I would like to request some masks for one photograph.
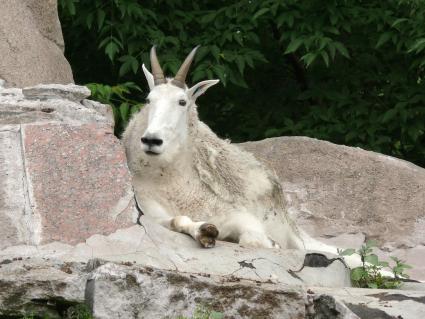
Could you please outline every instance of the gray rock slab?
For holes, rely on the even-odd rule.
[[[92,296],[89,301],[95,318],[103,319],[112,318],[176,318],[180,316],[191,317],[197,308],[201,306],[223,313],[226,318],[305,318],[305,308],[304,293],[301,288],[270,285],[240,280],[236,282],[218,278],[169,272],[146,268],[142,269],[108,263],[100,267],[93,272],[88,282],[88,294]]]
[[[27,258],[46,258],[57,259],[69,262],[86,262],[91,259],[96,258],[100,260],[135,264],[186,273],[194,273],[218,276],[225,278],[237,278],[261,282],[280,283],[294,285],[306,285],[339,287],[350,286],[349,271],[341,260],[335,260],[326,267],[305,267],[300,271],[304,263],[306,252],[295,250],[252,249],[226,242],[217,242],[217,246],[213,249],[203,249],[191,238],[183,234],[172,232],[142,216],[141,221],[143,226],[136,225],[126,229],[120,229],[108,236],[98,235],[92,236],[82,243],[75,245],[69,245],[57,242],[44,245],[34,246],[23,245],[7,248],[0,251],[0,259]],[[323,258],[330,258],[335,256],[327,255]]]
[[[0,88],[0,124],[14,124],[56,122],[71,124],[93,123],[106,124],[113,128],[113,115],[111,107],[97,102],[84,99],[89,95],[89,90],[85,87],[70,84],[68,85],[49,84],[32,87],[28,87],[23,89],[15,88],[4,89]]]
[[[59,311],[64,307],[74,304],[83,303],[85,300],[85,290],[88,273],[84,272],[85,265],[74,263],[53,262],[41,259],[16,259],[5,259],[0,261],[0,316],[5,316],[6,318],[25,315],[37,315],[44,316],[49,315],[49,318],[59,318]]]
[[[29,206],[27,192],[26,176],[22,156],[23,151],[21,138],[20,125],[9,125],[7,126],[0,126],[0,249],[8,246],[12,246],[20,244],[29,243],[32,236],[28,229],[27,225],[31,220],[31,213]]]
[[[90,91],[87,87],[70,84],[65,85],[61,84],[40,84],[35,86],[23,88],[22,92],[25,98],[30,99],[38,99],[42,100],[47,99],[63,99],[72,101],[79,102],[91,95]]]
[[[308,233],[323,241],[342,247],[356,248],[360,245],[359,238],[376,239],[385,256],[395,255],[406,259],[416,270],[410,273],[417,279],[425,280],[425,264],[421,253],[425,246],[425,170],[411,163],[388,156],[356,148],[340,145],[305,137],[279,137],[261,141],[239,144],[245,149],[251,152],[278,175],[284,192],[288,210]],[[349,238],[355,240],[350,245]]]
[[[18,1],[2,1],[0,7],[0,47],[0,78],[6,80],[6,87],[20,87],[45,83],[73,83],[73,78],[71,69],[63,54],[64,46],[60,23],[57,13],[57,1],[53,0],[22,0]]]
[[[344,305],[360,318],[365,319],[373,318],[376,319],[380,318],[387,319],[397,319],[401,318],[406,319],[416,319],[425,318],[425,291],[408,291],[394,290],[372,289],[349,288],[339,289],[315,288],[311,288],[310,291],[314,296],[313,300],[318,304],[323,303],[323,299],[330,296],[338,303],[342,303]]]
[[[176,318],[180,316],[191,317],[196,311],[208,309],[223,313],[225,318],[306,318],[347,319],[395,318],[412,319],[423,318],[425,291],[378,290],[370,289],[289,286],[285,284],[199,273],[184,273],[174,270],[166,270],[134,264],[130,262],[110,262],[94,259],[84,263],[78,262],[66,262],[52,258],[27,258],[17,257],[13,259],[0,259],[0,316],[10,317],[30,314],[58,318],[69,306],[85,303],[90,307],[95,318],[109,319],[122,318],[130,319],[149,318]]]

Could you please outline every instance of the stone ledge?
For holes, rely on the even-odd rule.
[[[100,260],[90,260],[86,263],[76,262],[67,262],[46,258],[13,258],[0,261],[0,316],[17,316],[25,313],[48,314],[53,318],[59,318],[59,312],[74,304],[84,303],[88,304],[96,319],[108,319],[123,318],[130,319],[153,318],[175,318],[180,315],[191,316],[196,308],[203,305],[225,314],[225,318],[265,318],[351,319],[392,318],[415,319],[422,318],[425,311],[425,291],[411,291],[344,288],[343,289],[295,286],[242,279],[226,278],[221,276],[163,270],[152,267],[136,265],[131,262],[112,263]]]
[[[37,100],[56,99],[63,99],[75,102],[80,102],[90,96],[91,94],[90,90],[84,86],[80,86],[72,84],[65,85],[61,84],[40,84],[35,86],[23,88],[22,93],[24,97],[30,100],[39,99]]]
[[[350,285],[349,271],[340,260],[336,260],[324,267],[305,267],[300,271],[305,261],[306,252],[297,250],[249,249],[231,243],[218,241],[215,249],[202,249],[193,239],[186,235],[170,231],[143,216],[141,220],[142,226],[137,225],[124,229],[120,229],[107,236],[97,234],[76,245],[70,245],[57,242],[36,246],[13,246],[0,251],[0,259],[27,258],[46,258],[57,259],[68,262],[85,262],[93,258],[115,262],[123,262],[169,270],[176,270],[183,273],[201,273],[226,278],[243,279],[261,282],[279,283],[289,285],[342,287]],[[334,256],[320,254],[326,259]]]
[[[114,123],[112,110],[110,106],[86,99],[90,94],[88,88],[71,84],[66,85],[52,84],[23,88],[12,88],[6,89],[0,87],[0,124],[15,124],[32,123],[55,122],[64,122],[68,124],[98,123],[107,125],[113,128]]]

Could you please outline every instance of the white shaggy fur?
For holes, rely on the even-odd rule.
[[[191,88],[184,89],[174,86],[168,78],[166,83],[155,86],[150,72],[143,67],[151,91],[149,95],[150,103],[134,116],[124,133],[123,137],[136,195],[144,213],[156,219],[159,223],[172,230],[188,234],[205,247],[212,247],[215,243],[215,238],[235,242],[245,246],[271,248],[275,247],[314,250],[337,253],[337,249],[314,240],[298,228],[294,222],[288,217],[281,188],[276,176],[267,169],[249,153],[230,143],[219,138],[199,119],[195,102],[197,97],[219,81],[204,81]],[[162,140],[162,144],[150,147],[141,142],[141,138],[147,136]],[[347,259],[348,264],[359,264],[352,258]],[[215,225],[218,230],[218,235],[212,231],[214,227],[209,224]],[[188,102],[185,106],[179,104],[181,100]]]

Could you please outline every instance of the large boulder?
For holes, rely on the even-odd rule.
[[[24,89],[0,89],[0,248],[22,244],[36,245],[56,241],[71,244],[82,242],[94,234],[109,234],[120,228],[127,227],[134,224],[135,218],[133,214],[134,203],[130,175],[127,167],[125,154],[119,141],[113,136],[113,125],[110,107],[84,99],[91,93],[87,88],[73,85],[40,85]]]
[[[243,148],[251,152],[261,161],[278,175],[284,192],[288,210],[306,231],[320,240],[342,247],[356,247],[366,239],[376,239],[382,250],[381,255],[396,255],[414,266],[410,274],[425,281],[425,169],[405,161],[362,149],[333,144],[325,141],[304,137],[278,137],[255,142],[249,142],[241,144]]]
[[[0,7],[0,79],[6,80],[6,85],[10,87],[20,87],[34,85],[41,83],[73,83],[73,78],[71,68],[63,55],[64,43],[57,11],[57,0],[20,0],[18,1],[2,1]]]

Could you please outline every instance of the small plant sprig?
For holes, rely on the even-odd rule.
[[[189,318],[182,316],[177,317],[177,319],[221,319],[225,318],[223,313],[211,310],[209,307],[198,305],[195,310],[192,317]]]
[[[362,265],[351,270],[351,278],[353,286],[361,288],[395,289],[400,287],[403,282],[402,280],[410,277],[404,271],[413,267],[407,264],[398,258],[393,256],[389,257],[393,260],[394,264],[392,267],[387,261],[381,261],[376,254],[373,253],[373,249],[378,245],[374,240],[368,240],[360,249],[356,250],[351,248],[338,251],[339,255],[344,256],[349,256],[355,254],[359,255],[361,259]],[[381,270],[386,268],[389,269],[393,275],[393,277],[389,277],[383,276]]]

